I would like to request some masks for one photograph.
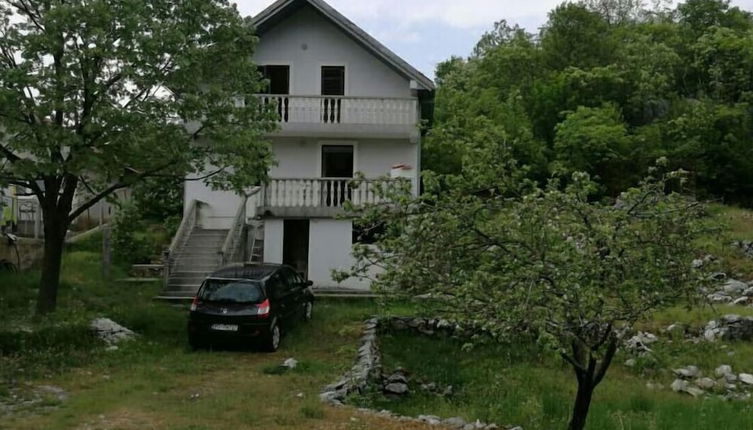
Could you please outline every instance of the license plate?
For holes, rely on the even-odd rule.
[[[238,325],[220,324],[215,324],[211,325],[211,330],[222,331],[234,331],[232,332],[238,331]]]

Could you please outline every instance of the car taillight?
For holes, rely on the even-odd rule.
[[[260,318],[265,318],[269,317],[270,313],[270,303],[268,299],[266,299],[266,300],[259,304],[257,308],[257,316],[262,317]]]
[[[190,311],[196,311],[197,309],[197,307],[200,302],[198,296],[195,296],[190,307]]]

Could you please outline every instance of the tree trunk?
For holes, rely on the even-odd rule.
[[[585,377],[579,379],[577,393],[568,430],[581,430],[585,428],[585,426],[592,397],[595,386],[591,381],[593,380],[593,375],[584,375]]]
[[[41,270],[42,270],[37,302],[37,315],[44,315],[54,311],[56,307],[58,290],[60,282],[60,277],[65,236],[68,226],[67,217],[58,214],[53,210],[44,212],[44,230],[45,234],[44,241],[44,250]]]
[[[566,358],[573,366],[578,382],[578,388],[568,430],[584,430],[594,390],[603,379],[617,350],[618,339],[614,334],[610,325],[604,338],[595,346],[600,349],[606,345],[603,357],[600,364],[593,350],[578,342],[572,342],[573,357]]]

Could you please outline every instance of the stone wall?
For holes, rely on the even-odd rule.
[[[474,330],[462,327],[443,319],[414,317],[393,317],[389,318],[372,318],[365,321],[356,362],[349,372],[342,376],[339,381],[323,388],[319,398],[324,402],[336,406],[342,406],[350,394],[364,394],[370,386],[382,386],[386,394],[407,394],[409,381],[405,375],[399,372],[388,376],[382,374],[381,357],[378,341],[378,334],[383,331],[408,331],[417,335],[432,336],[465,337],[483,333],[483,330]],[[459,417],[442,418],[432,415],[420,415],[416,417],[401,416],[386,410],[378,411],[360,408],[361,412],[375,414],[379,416],[403,422],[418,422],[452,429],[465,430],[479,429],[484,430],[506,429],[513,430],[524,430],[518,426],[499,426],[493,423],[467,422]],[[404,386],[404,389],[386,390],[392,386]]]

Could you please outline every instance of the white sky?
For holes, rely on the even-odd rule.
[[[548,12],[563,0],[326,0],[331,5],[428,76],[433,77],[435,65],[453,55],[467,56],[483,32],[491,28],[495,22],[505,18],[510,24],[518,24],[535,33],[546,20]],[[245,15],[255,15],[273,2],[273,0],[235,0],[241,13]],[[753,10],[753,0],[732,0],[732,4],[747,10]]]

